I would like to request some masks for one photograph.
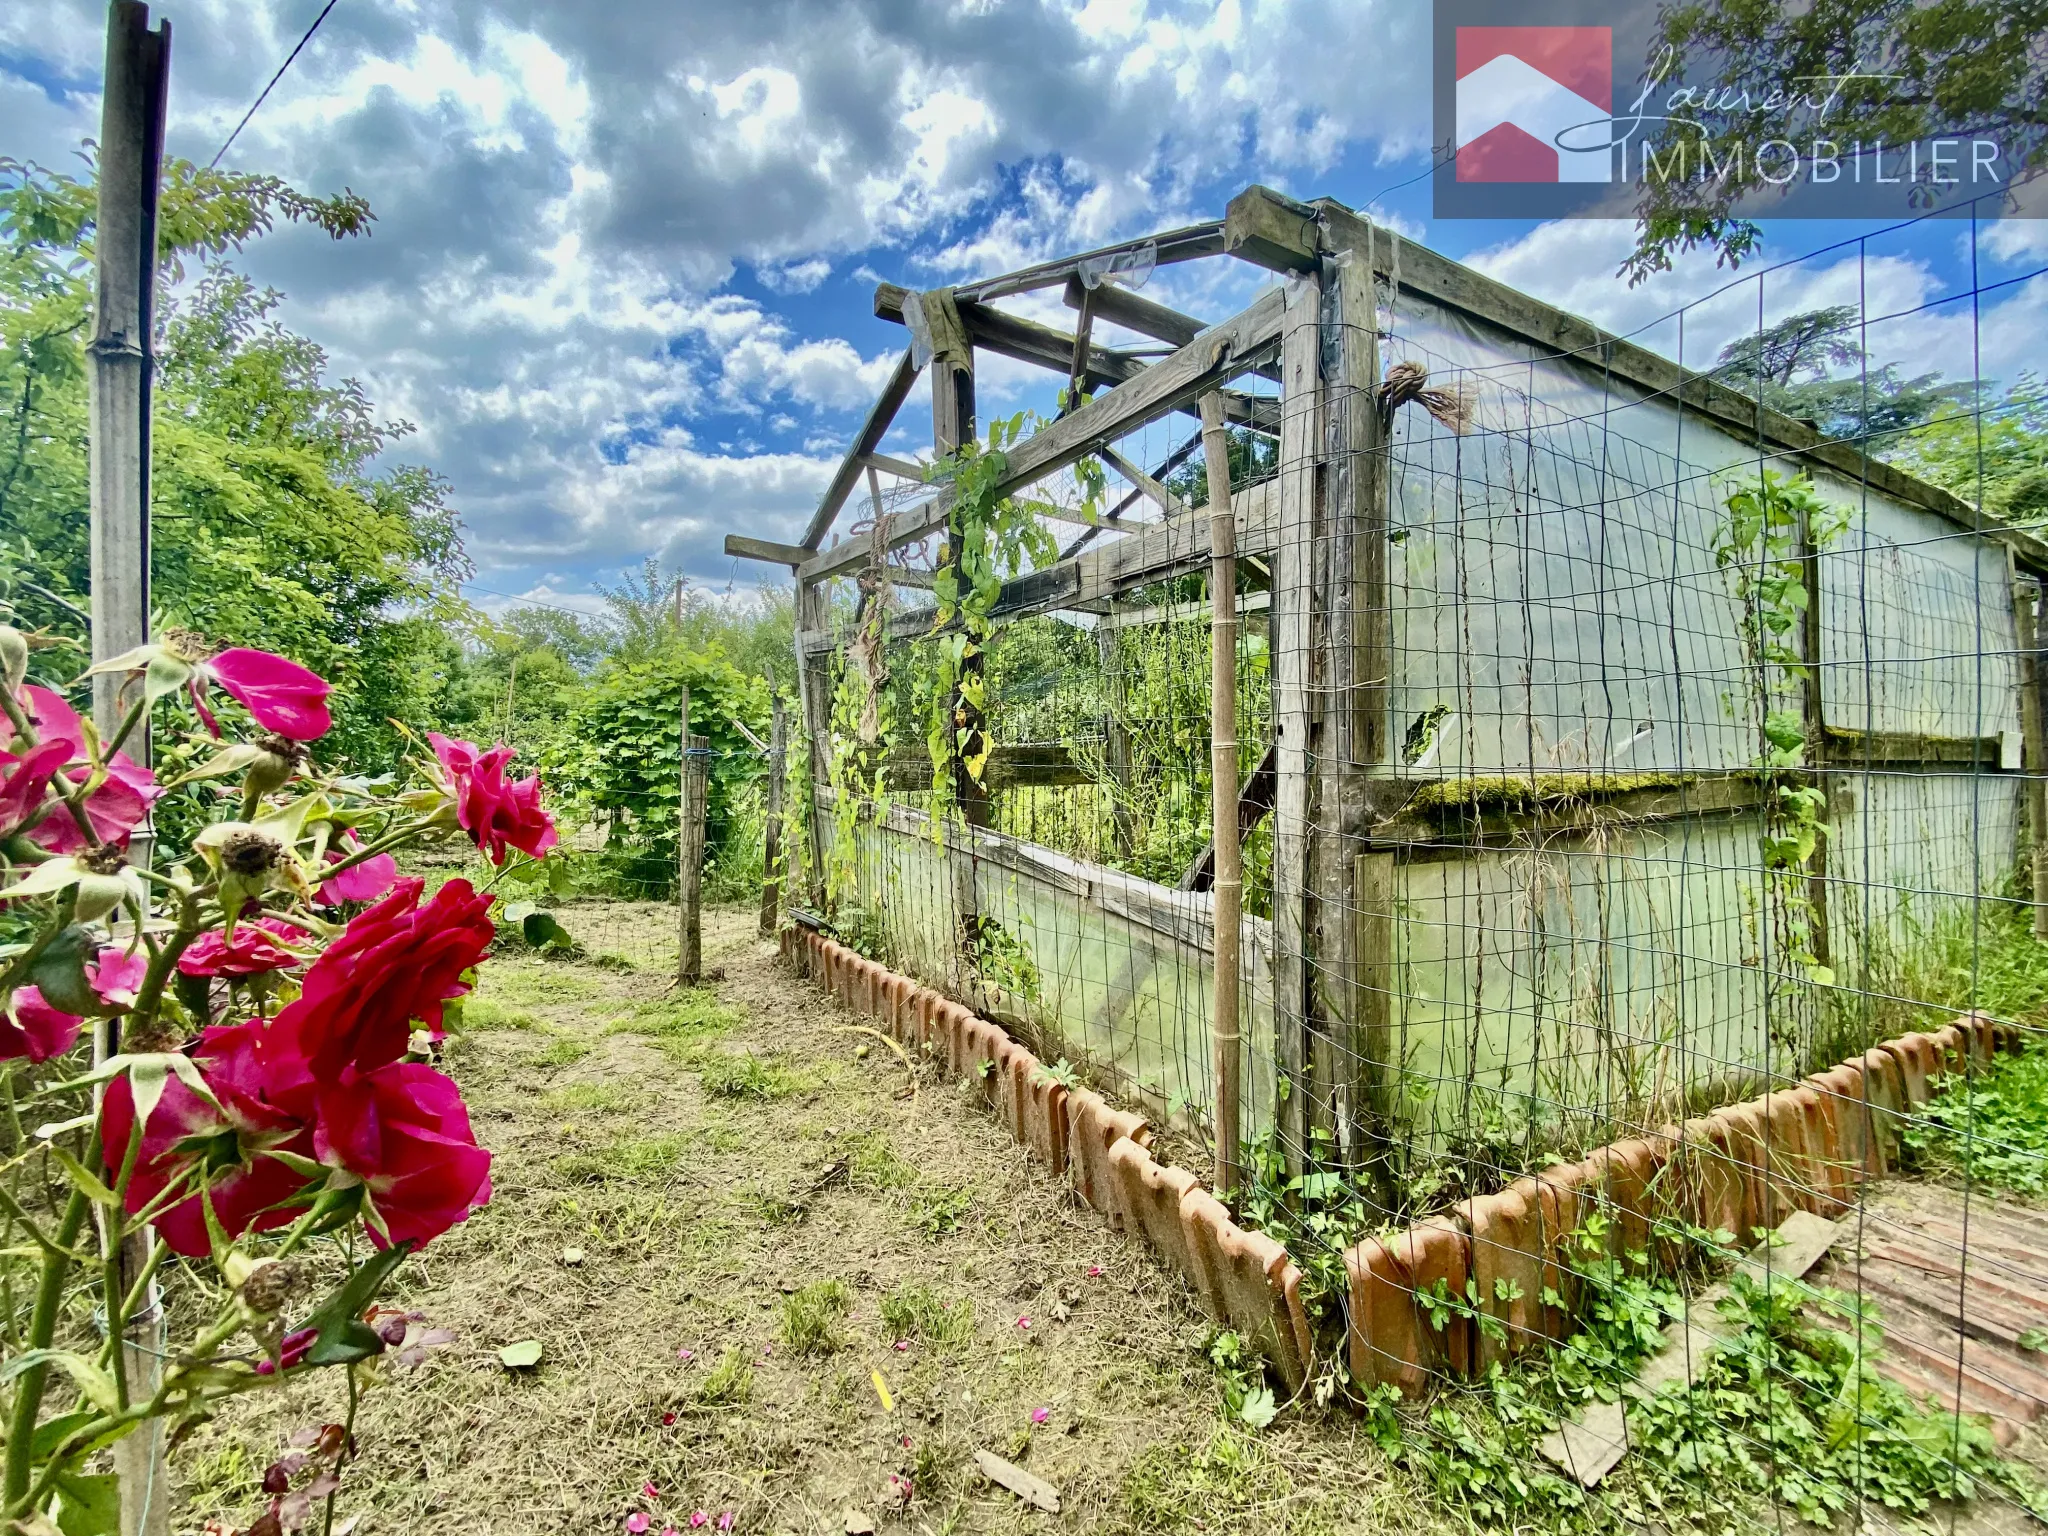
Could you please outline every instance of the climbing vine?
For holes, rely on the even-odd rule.
[[[953,487],[941,559],[934,578],[935,611],[932,629],[924,642],[934,664],[920,669],[928,752],[932,766],[933,826],[938,830],[956,803],[957,773],[982,784],[992,744],[984,723],[988,705],[985,680],[978,664],[994,632],[993,613],[1004,582],[1031,566],[1047,564],[1058,557],[1058,545],[1040,518],[1045,502],[999,494],[1008,469],[1008,450],[1046,422],[1035,413],[1021,412],[990,424],[986,445],[971,440],[934,472]],[[1106,479],[1098,461],[1084,458],[1073,468],[1081,515],[1090,522],[1097,518]]]
[[[1760,841],[1769,921],[1779,954],[1800,967],[1808,981],[1826,987],[1836,978],[1819,951],[1819,921],[1812,894],[1813,862],[1826,834],[1827,798],[1811,768],[1819,743],[1809,741],[1810,718],[1805,702],[1817,676],[1802,641],[1812,597],[1809,566],[1847,529],[1848,512],[1822,499],[1807,476],[1785,477],[1769,470],[1729,491],[1714,550],[1741,607],[1740,629],[1758,738],[1757,766],[1766,790],[1764,825]]]

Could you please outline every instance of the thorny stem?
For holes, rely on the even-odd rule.
[[[77,897],[76,887],[70,887],[59,899],[58,921],[37,934],[26,949],[11,962],[4,972],[0,972],[0,996],[4,996],[21,983],[50,944],[69,927],[75,914]]]
[[[339,1491],[338,1482],[339,1467],[351,1454],[354,1442],[353,1433],[359,1399],[359,1391],[355,1365],[352,1361],[347,1367],[348,1406],[346,1415],[344,1440],[336,1463],[337,1485],[327,1496],[323,1524],[323,1536],[331,1536],[335,1503]]]
[[[48,1368],[47,1363],[38,1363],[22,1371],[11,1408],[6,1455],[4,1493],[8,1512],[16,1511],[28,1489],[32,1462],[33,1440]],[[45,1253],[27,1344],[30,1351],[49,1349],[53,1337],[71,1261],[69,1254]],[[56,1244],[68,1251],[76,1241],[90,1205],[84,1190],[74,1187],[59,1223]]]

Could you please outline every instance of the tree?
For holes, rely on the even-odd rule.
[[[1995,403],[1987,404],[1980,414],[1960,409],[1945,412],[1905,438],[1892,458],[1905,468],[2008,521],[2039,531],[2048,528],[2048,390],[2034,374],[2025,374]]]
[[[1937,135],[1984,134],[1998,139],[2023,176],[2048,169],[2048,73],[2043,67],[2040,40],[2048,31],[2048,0],[1673,0],[1662,10],[1657,47],[1669,46],[1687,83],[1712,89],[1711,105],[1688,104],[1678,120],[1662,122],[1648,140],[1666,159],[1682,144],[1695,164],[1702,146],[1713,151],[1716,163],[1733,162],[1732,149],[1784,136],[1784,115],[1769,99],[1808,82],[1841,82],[1825,121],[1825,134],[1838,141],[1902,145]],[[1671,267],[1673,254],[1705,246],[1731,267],[1755,253],[1760,236],[1756,223],[1733,212],[1745,197],[1767,187],[1752,156],[1746,154],[1726,177],[1646,180],[1636,248],[1621,267],[1633,284]]]
[[[366,232],[371,212],[355,194],[312,198],[271,177],[212,172],[173,159],[165,172],[158,254],[170,284],[184,279],[187,261],[207,262],[203,278],[161,306],[153,451],[152,589],[160,623],[199,630],[215,642],[286,652],[334,681],[345,700],[329,749],[335,756],[384,767],[398,751],[389,719],[423,714],[426,674],[414,661],[436,650],[436,628],[469,620],[457,586],[469,570],[445,482],[424,467],[382,465],[379,455],[412,430],[405,422],[381,422],[358,383],[328,378],[324,352],[274,319],[281,295],[257,287],[218,261],[283,220],[317,226],[338,239]],[[0,592],[23,619],[75,644],[46,663],[53,677],[76,669],[89,587],[87,451],[88,406],[83,344],[89,329],[94,183],[0,159],[0,398],[7,415],[0,460]]]
[[[1945,381],[1938,371],[1905,378],[1892,363],[1873,368],[1858,336],[1860,317],[1854,306],[1837,306],[1796,314],[1724,347],[1715,373],[1721,380],[1789,416],[1808,422],[1825,435],[1840,439],[1885,438],[1921,424],[1942,411],[1960,408],[1975,396],[1974,385]],[[1851,370],[1839,377],[1833,369]]]

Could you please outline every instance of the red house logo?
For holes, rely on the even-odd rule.
[[[1459,182],[1607,183],[1613,179],[1613,158],[1607,128],[1613,109],[1613,36],[1609,27],[1516,27],[1460,26],[1456,30],[1456,177]]]

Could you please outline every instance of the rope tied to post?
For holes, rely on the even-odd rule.
[[[1419,362],[1408,360],[1392,365],[1377,392],[1382,418],[1390,422],[1395,411],[1407,404],[1419,404],[1434,418],[1456,434],[1463,435],[1470,427],[1476,399],[1471,386],[1464,384],[1448,389],[1428,386],[1428,368]]]

